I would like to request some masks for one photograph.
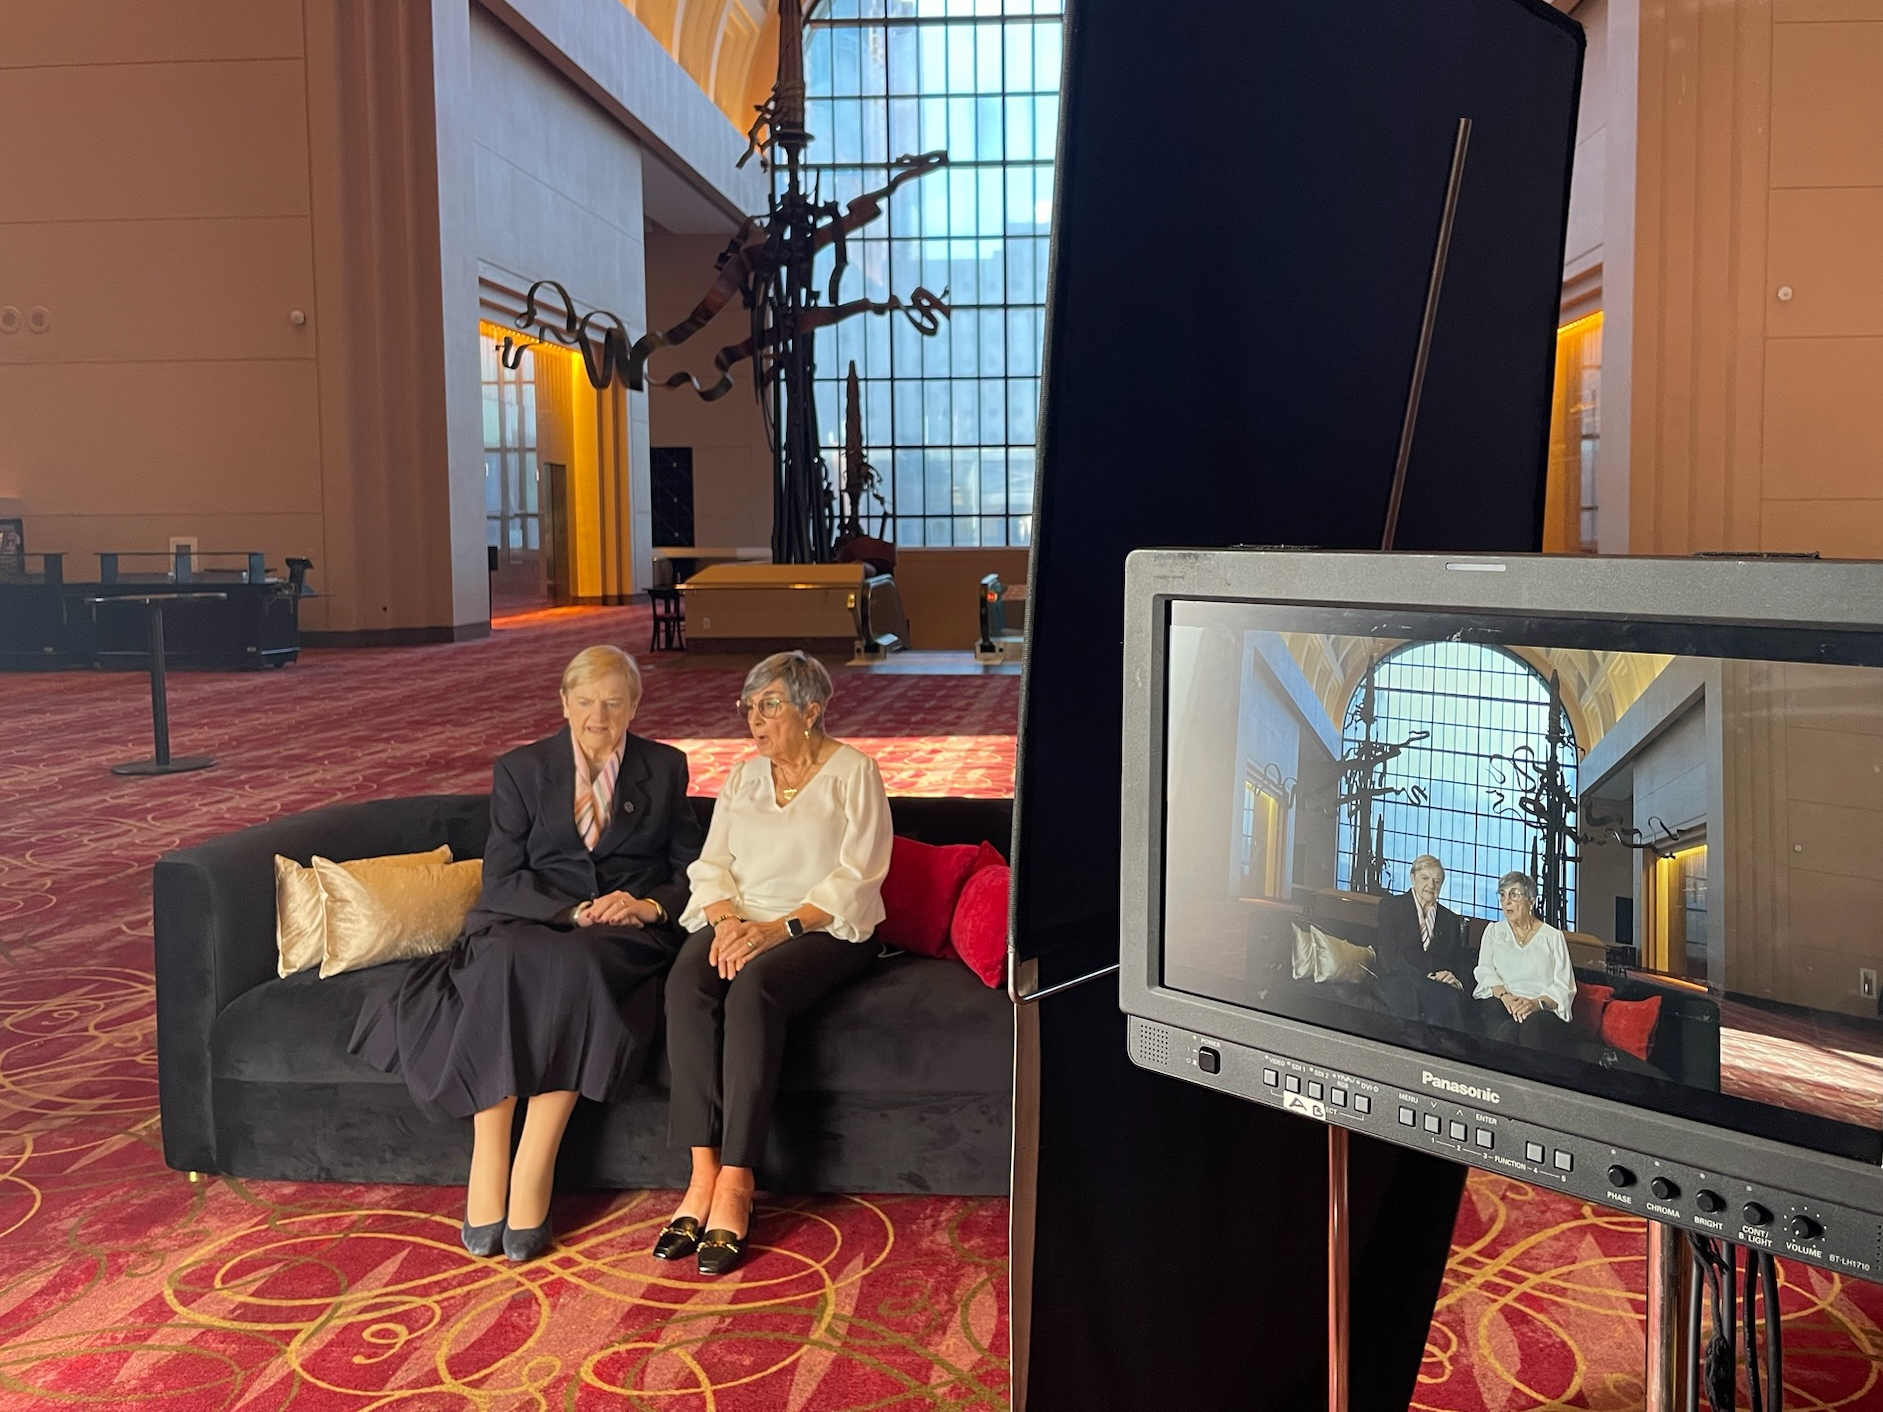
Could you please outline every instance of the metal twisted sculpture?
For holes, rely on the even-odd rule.
[[[806,188],[803,154],[812,137],[805,127],[803,28],[819,0],[781,0],[778,76],[770,100],[759,106],[741,166],[755,153],[775,177],[767,215],[745,220],[717,261],[718,276],[687,317],[669,329],[649,332],[631,343],[621,317],[603,309],[579,315],[567,290],[553,279],[533,283],[516,326],[527,333],[580,350],[590,383],[602,390],[618,378],[632,392],[648,386],[647,361],[657,349],[685,344],[738,296],[750,314],[750,335],[716,352],[717,379],[706,385],[680,371],[653,384],[669,390],[689,386],[706,402],[732,391],[734,367],[749,359],[754,363],[754,390],[762,409],[773,461],[773,559],[780,563],[829,562],[839,530],[837,501],[819,443],[813,384],[815,332],[858,314],[902,313],[922,336],[933,336],[950,312],[946,287],[939,296],[920,286],[907,298],[841,300],[849,236],[878,218],[895,189],[947,165],[945,151],[898,157],[886,184],[841,206]],[[815,261],[828,248],[834,255],[827,287],[821,292],[812,284]],[[546,318],[539,299],[549,290],[560,303],[559,320]],[[506,336],[501,356],[514,368],[522,351]]]
[[[1398,799],[1411,806],[1425,806],[1430,798],[1423,785],[1395,786],[1387,784],[1387,765],[1411,747],[1430,737],[1430,731],[1413,731],[1398,743],[1376,739],[1378,720],[1376,675],[1381,658],[1369,660],[1363,683],[1348,711],[1343,732],[1351,740],[1339,765],[1335,808],[1348,810],[1352,835],[1348,890],[1385,896],[1392,888],[1387,866],[1384,811],[1375,814],[1375,806],[1388,799]]]

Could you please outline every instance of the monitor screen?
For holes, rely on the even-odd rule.
[[[1164,987],[1872,1164],[1883,1158],[1883,1029],[1878,1020],[1878,969],[1883,967],[1883,658],[1864,634],[1842,648],[1796,629],[1181,600],[1168,602],[1161,975]]]

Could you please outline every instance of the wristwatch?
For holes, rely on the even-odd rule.
[[[794,939],[802,936],[805,932],[805,927],[801,920],[794,916],[789,916],[784,919],[787,936]]]

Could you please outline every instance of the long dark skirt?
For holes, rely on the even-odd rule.
[[[461,938],[447,951],[412,964],[367,998],[348,1048],[375,1067],[403,1077],[419,1109],[435,1121],[466,1117],[512,1096],[572,1090],[598,1102],[623,1099],[639,1077],[659,1025],[659,984],[682,940],[675,928],[573,927],[516,920]]]

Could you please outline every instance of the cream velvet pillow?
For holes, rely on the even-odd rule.
[[[1360,946],[1323,932],[1318,928],[1296,924],[1294,928],[1295,942],[1291,970],[1294,980],[1311,979],[1315,983],[1336,982],[1357,983],[1368,978],[1377,956],[1373,948]]]
[[[277,915],[278,976],[284,977],[320,964],[324,957],[327,925],[325,896],[315,871],[281,855],[274,856]],[[448,844],[426,852],[359,860],[341,866],[351,869],[450,863],[452,854]]]
[[[312,863],[326,900],[326,945],[319,975],[324,979],[345,971],[433,954],[447,948],[456,939],[481,890],[482,860],[362,869],[356,864],[340,865],[316,856]]]

